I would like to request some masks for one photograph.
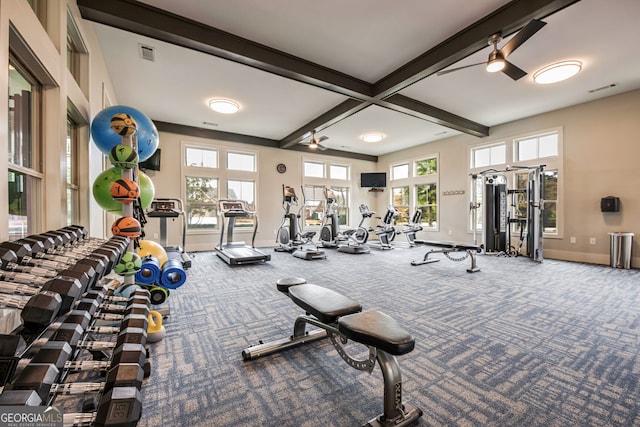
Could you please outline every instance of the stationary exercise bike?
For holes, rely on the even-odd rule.
[[[373,231],[378,237],[379,243],[373,246],[382,249],[393,249],[391,242],[395,239],[397,232],[394,226],[395,219],[398,215],[398,213],[393,206],[388,206],[384,217],[375,217],[381,220],[381,223],[374,228],[369,228],[369,231]],[[360,211],[363,218],[371,218],[376,213],[369,210],[368,206],[364,204],[360,204]]]
[[[285,214],[282,222],[277,232],[277,243],[280,245],[273,249],[278,252],[290,252],[296,257],[307,260],[320,259],[326,258],[326,254],[314,245],[312,240],[316,233],[313,231],[302,233],[300,225],[301,212],[304,208],[304,203],[299,209],[297,214],[290,211],[293,206],[298,206],[298,199],[293,188],[289,186],[283,185],[283,207]],[[313,245],[313,247],[308,247],[308,245]]]
[[[421,222],[423,214],[420,209],[416,209],[415,213],[410,220],[408,224],[405,224],[403,228],[400,232],[405,235],[410,246],[412,247],[416,245],[416,233],[424,229],[421,225]]]
[[[341,232],[339,229],[338,213],[336,211],[336,199],[335,194],[332,190],[324,187],[325,201],[325,211],[322,222],[320,236],[320,243],[323,247],[336,248],[340,252],[355,254],[369,253],[370,249],[366,244],[368,237],[368,231],[362,225],[362,220],[358,228],[348,229]]]

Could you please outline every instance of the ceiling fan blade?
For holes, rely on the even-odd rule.
[[[481,63],[477,63],[459,67],[446,70],[437,72],[436,75],[439,76],[443,75],[460,70],[480,65],[486,65],[486,61]]]
[[[327,149],[328,148],[322,145],[318,144],[317,146],[318,150],[322,151],[326,151]]]
[[[516,49],[531,37],[543,27],[547,24],[545,22],[535,19],[533,19],[527,24],[507,43],[500,49],[500,53],[506,58]]]
[[[308,146],[310,145],[310,142],[308,141],[302,141],[298,143],[301,145]]]
[[[528,74],[523,70],[508,61],[505,61],[505,66],[502,71],[504,73],[515,81],[516,81]]]
[[[317,141],[318,143],[328,139],[330,138],[324,135],[316,139],[316,143]]]

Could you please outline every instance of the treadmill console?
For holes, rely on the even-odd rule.
[[[227,217],[251,216],[253,213],[248,210],[246,202],[241,200],[220,200],[219,204],[219,208],[223,215]]]
[[[153,200],[151,204],[150,209],[146,214],[150,217],[179,217],[180,213],[176,206],[176,202],[173,200]]]

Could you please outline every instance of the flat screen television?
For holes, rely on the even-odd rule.
[[[386,188],[386,172],[371,172],[369,173],[361,173],[361,179],[360,186],[366,188]]]
[[[158,171],[160,170],[161,156],[161,149],[156,149],[156,151],[146,160],[139,163],[139,168],[142,170],[149,170]]]

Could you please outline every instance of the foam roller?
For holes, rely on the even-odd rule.
[[[164,263],[160,277],[159,285],[169,289],[176,289],[183,285],[186,281],[186,274],[179,259],[170,259]]]

